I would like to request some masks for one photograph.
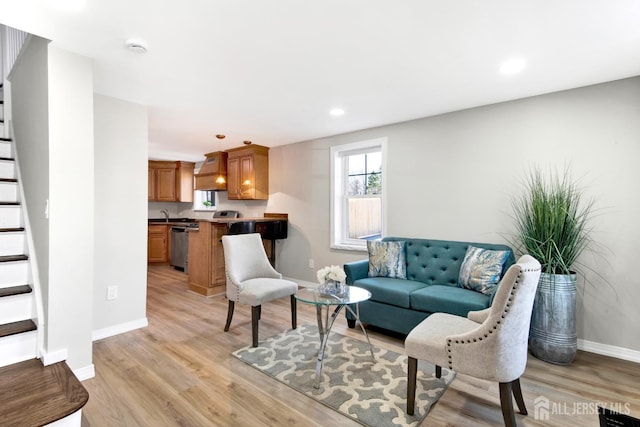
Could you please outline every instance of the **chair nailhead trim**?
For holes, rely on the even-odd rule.
[[[510,291],[508,301],[505,305],[505,308],[502,315],[500,320],[497,320],[493,327],[488,330],[488,333],[484,333],[484,338],[488,338],[489,334],[492,334],[494,330],[496,330],[501,323],[501,319],[505,319],[505,314],[508,313],[516,291],[520,283],[523,272],[533,272],[540,271],[540,269],[529,269],[523,270],[521,269],[513,286]],[[447,339],[447,348],[449,363],[449,369],[453,370],[452,353],[452,349],[451,347],[452,343],[452,339]],[[482,341],[482,337],[476,337],[478,338],[468,339],[467,338],[466,343],[470,343],[480,341]],[[466,340],[455,340],[455,344],[464,344]]]

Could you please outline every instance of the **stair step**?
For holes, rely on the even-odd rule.
[[[13,286],[4,288],[0,288],[0,298],[5,297],[25,294],[33,292],[31,286],[27,285],[19,285],[17,286]]]
[[[6,157],[0,157],[0,161],[15,161],[15,159],[14,158]]]
[[[18,181],[17,179],[13,178],[0,178],[0,182],[13,183],[17,183]]]
[[[25,261],[29,259],[27,255],[6,255],[4,256],[0,256],[0,263],[5,262]]]
[[[23,227],[22,214],[21,210],[20,205],[4,205],[0,204],[0,228],[14,228]]]
[[[0,228],[0,233],[7,232],[22,232],[25,230],[24,227],[14,227],[12,228]]]
[[[14,201],[0,201],[0,206],[19,206],[20,204],[20,202]]]
[[[38,328],[31,319],[26,319],[28,320],[23,320],[0,325],[0,337],[5,337],[20,334],[26,332],[34,331]]]
[[[0,425],[45,425],[71,415],[84,407],[89,397],[88,393],[65,362],[59,362],[45,367],[38,359],[31,359],[26,361],[0,368],[0,401],[3,407],[0,416]]]
[[[0,141],[11,142],[12,140],[13,139],[9,138],[0,137]]]
[[[15,157],[14,156],[12,148],[12,143],[10,142],[4,141],[0,141],[0,157],[11,158]],[[4,133],[4,128],[3,130],[4,125],[0,125],[0,134]]]
[[[0,263],[0,287],[5,287],[21,285],[27,283],[32,283],[33,279],[30,273],[30,268],[29,261],[24,261],[20,262],[14,262]]]

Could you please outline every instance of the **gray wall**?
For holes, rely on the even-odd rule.
[[[95,153],[94,171],[95,175],[95,271],[93,301],[93,331],[142,320],[146,324],[147,222],[147,196],[148,116],[146,107],[102,95],[94,95]],[[107,286],[118,286],[118,299],[106,301]]]
[[[640,198],[636,188],[640,178],[640,169],[636,164],[640,155],[640,77],[478,108],[326,138],[273,148],[270,153],[270,198],[266,211],[290,213],[290,238],[278,243],[278,267],[285,276],[315,282],[315,271],[322,266],[366,258],[366,253],[329,250],[329,146],[381,137],[388,137],[386,172],[387,235],[487,242],[505,242],[505,235],[513,231],[510,204],[526,171],[533,165],[562,168],[568,164],[601,210],[595,221],[595,237],[603,246],[602,257],[585,256],[581,261],[600,274],[587,273],[588,284],[581,281],[578,320],[579,339],[640,351],[640,315],[636,303],[640,298],[639,280],[633,266],[640,254],[637,244],[640,236]],[[316,269],[308,268],[308,258],[314,258]]]

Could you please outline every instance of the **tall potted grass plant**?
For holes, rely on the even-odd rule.
[[[568,364],[572,362],[577,352],[576,317],[576,274],[573,269],[578,258],[591,244],[591,220],[593,212],[593,199],[586,200],[583,191],[573,182],[568,167],[562,172],[554,171],[544,174],[537,168],[532,168],[527,176],[522,194],[512,200],[516,230],[514,245],[539,260],[542,266],[542,272],[535,300],[529,337],[529,345],[531,353],[542,360],[558,364]]]

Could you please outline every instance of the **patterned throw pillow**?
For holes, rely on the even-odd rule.
[[[510,251],[497,251],[469,246],[462,264],[459,275],[459,284],[461,287],[480,292],[487,295],[491,294],[496,286],[499,282],[501,273],[505,262],[510,255]]]
[[[369,264],[368,277],[388,277],[393,278],[406,279],[406,269],[405,242],[401,241],[388,242],[372,241],[367,241],[367,247],[369,255]]]

